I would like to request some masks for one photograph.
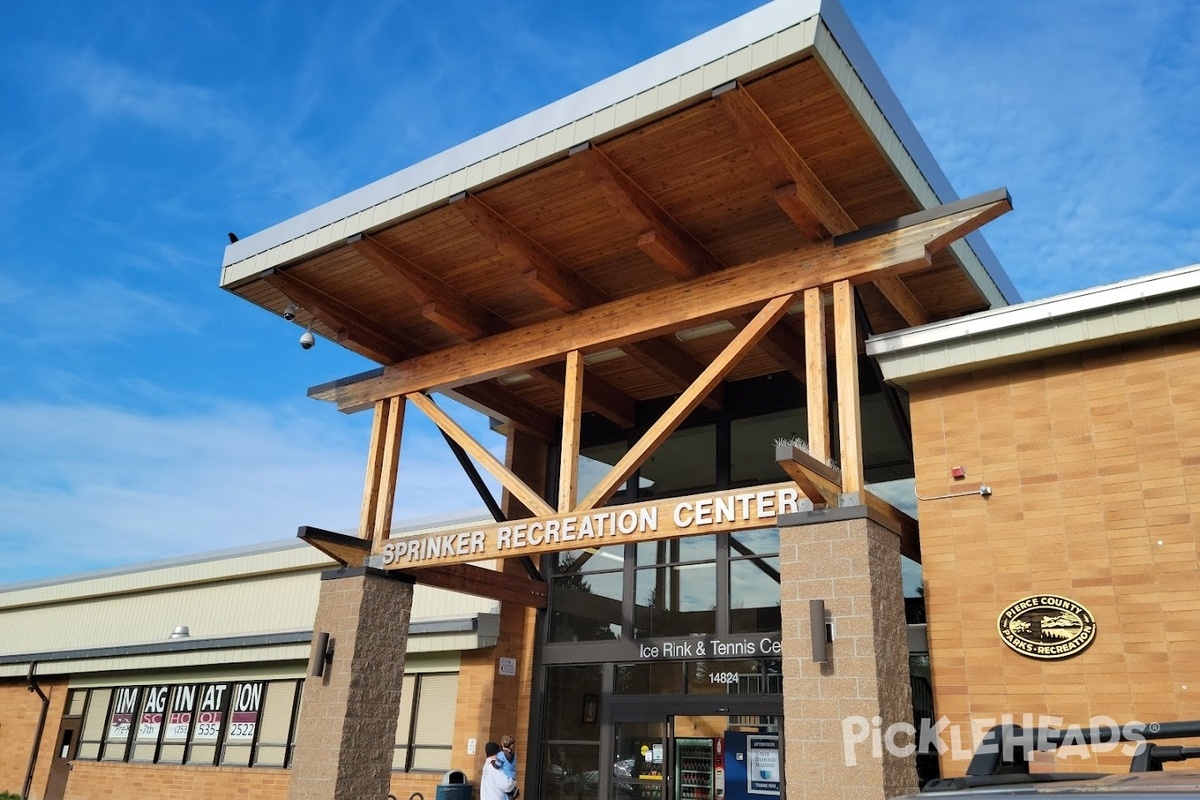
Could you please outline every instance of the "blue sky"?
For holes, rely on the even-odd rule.
[[[759,5],[741,0],[618,0],[602,8],[557,2],[358,3],[350,6],[310,2],[92,3],[52,0],[9,8],[0,31],[0,548],[0,582],[19,581],[287,537],[302,523],[343,530],[357,524],[369,421],[365,413],[348,417],[304,396],[308,387],[370,366],[326,341],[306,353],[295,344],[300,330],[216,288],[226,231],[250,234],[422,159],[631,65]],[[1200,262],[1200,88],[1200,6],[1190,2],[977,2],[843,0],[849,15],[960,196],[1007,185],[1017,210],[986,227],[985,235],[1024,298],[1031,299]],[[413,412],[406,423],[398,518],[477,509],[479,502],[434,430]],[[479,418],[462,413],[464,423],[493,446]]]

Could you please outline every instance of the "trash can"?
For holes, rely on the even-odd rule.
[[[472,786],[467,780],[465,773],[459,770],[450,770],[444,774],[442,780],[436,788],[436,800],[472,800]]]

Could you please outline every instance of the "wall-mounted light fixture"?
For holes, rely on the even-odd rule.
[[[310,657],[309,674],[313,677],[323,677],[327,665],[331,664],[335,651],[328,632],[318,634]]]
[[[812,660],[816,663],[829,663],[829,645],[833,640],[832,625],[828,619],[826,613],[824,599],[811,599],[809,603],[810,609],[810,625]]]

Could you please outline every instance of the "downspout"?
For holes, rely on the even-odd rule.
[[[43,733],[49,706],[49,699],[37,683],[35,673],[37,661],[31,661],[27,678],[28,689],[31,693],[36,692],[42,701],[42,706],[33,743],[27,771],[21,796],[22,800],[28,800],[40,747],[40,743]]]

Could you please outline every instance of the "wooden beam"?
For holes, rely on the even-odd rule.
[[[794,301],[794,295],[787,295],[770,300],[748,326],[738,333],[690,388],[682,394],[626,453],[577,507],[575,511],[587,511],[605,503],[608,499],[682,422],[698,405],[711,388],[723,379],[787,311]]]
[[[583,410],[598,413],[623,428],[633,427],[636,422],[636,401],[628,394],[594,374],[590,374],[584,386],[583,403]],[[531,378],[561,391],[567,387],[566,367],[563,363],[555,362],[530,371]]]
[[[854,230],[857,226],[812,171],[745,88],[734,82],[714,90],[717,102],[776,189],[776,201],[811,241],[818,241],[833,235]]]
[[[600,188],[609,202],[638,236],[637,245],[668,273],[680,280],[686,280],[723,269],[725,265],[684,228],[643,189],[596,147],[588,144],[571,149],[571,157]],[[775,326],[760,344],[761,348],[785,369],[792,373],[803,382],[805,378],[803,359],[798,356],[802,346],[798,338],[786,326]],[[737,315],[728,320],[738,328],[743,328],[750,322],[746,316]],[[699,372],[700,366],[686,381],[688,386]]]
[[[371,544],[368,540],[350,535],[333,532],[310,526],[300,526],[296,536],[311,546],[344,565],[352,567],[362,567],[371,553]]]
[[[564,514],[572,509],[577,498],[580,437],[582,418],[582,403],[584,376],[584,364],[582,354],[578,351],[573,351],[567,354],[565,370],[565,381],[562,440],[561,441],[558,498],[558,511]]]
[[[430,321],[468,341],[472,341],[495,333],[514,329],[513,325],[434,277],[414,263],[370,237],[358,233],[346,241],[384,275],[392,279],[417,302],[422,304],[422,315]],[[587,408],[600,414],[622,427],[631,427],[634,423],[635,399],[608,383],[598,379],[589,383],[593,394],[588,399]],[[555,370],[549,368],[546,381],[561,384],[561,378],[554,378]]]
[[[823,459],[792,444],[781,444],[776,446],[776,461],[815,505],[840,506],[841,476],[838,469],[829,465],[828,459]]]
[[[360,233],[347,238],[347,243],[359,254],[421,306],[422,315],[439,326],[467,340],[472,340],[512,328],[495,315],[435,277],[405,257],[372,238]]]
[[[337,402],[340,407],[361,407],[383,397],[432,389],[441,390],[551,363],[564,357],[567,351],[597,352],[697,324],[722,319],[774,297],[847,280],[858,284],[890,271],[901,273],[928,266],[934,250],[976,229],[1011,209],[1010,198],[993,193],[958,203],[948,213],[839,245],[837,240],[808,245],[792,251],[586,309],[567,317],[532,324],[519,329],[424,355],[386,369],[382,375],[353,383],[337,383],[312,396]]]
[[[899,313],[904,320],[911,326],[916,326],[926,324],[932,321],[932,317],[919,301],[905,285],[899,276],[893,275],[886,275],[878,277],[873,283],[876,287]]]
[[[776,188],[774,196],[777,203],[811,241],[818,241],[828,237],[853,231],[858,227],[807,165],[791,144],[778,130],[744,87],[735,84],[732,88],[722,87],[713,92],[722,108],[729,117]],[[883,276],[875,284],[911,326],[923,324],[931,320],[927,312],[896,276]]]
[[[372,540],[376,546],[380,546],[390,535],[398,476],[398,472],[405,404],[405,398],[398,396],[389,399],[387,417],[381,444],[382,449],[381,470],[376,498],[376,506],[373,516]]]
[[[523,276],[537,293],[562,312],[567,313],[607,303],[609,299],[605,293],[585,281],[554,256],[474,195],[462,193],[450,201],[479,232],[494,243],[501,252],[521,268]],[[689,385],[704,368],[682,348],[667,342],[659,342],[654,348],[648,343],[632,343],[626,351],[628,355],[654,371],[661,378],[679,390]],[[706,403],[714,403],[713,398],[706,398]]]
[[[568,312],[605,302],[608,298],[598,289],[585,281],[543,247],[518,228],[505,219],[475,195],[462,193],[451,198],[450,202],[479,233],[491,241],[502,254],[517,264],[530,286],[548,302],[561,311]]]
[[[861,419],[858,374],[858,341],[853,288],[848,280],[836,282],[833,287],[834,307],[834,331],[840,453],[840,465],[842,477],[842,489],[844,493],[861,495],[864,489],[864,468],[861,435]]]
[[[352,342],[368,352],[373,359],[384,363],[392,363],[414,357],[423,351],[415,342],[394,333],[368,316],[297,277],[276,268],[271,268],[260,274],[261,278],[296,302],[315,318],[334,330],[344,330]]]
[[[865,493],[865,503],[869,509],[880,517],[890,522],[899,529],[898,534],[900,538],[900,553],[918,563],[922,563],[918,522],[906,513],[869,491]]]
[[[827,353],[826,334],[822,288],[814,287],[804,291],[805,350],[807,381],[807,436],[809,451],[818,460],[828,463],[831,455],[830,419],[828,402]]]
[[[407,395],[408,400],[423,412],[443,431],[496,478],[509,491],[523,502],[535,516],[548,516],[556,512],[542,498],[502,464],[491,452],[477,441],[434,403],[427,395],[415,392]]]
[[[499,385],[492,382],[485,381],[476,384],[440,389],[441,393],[482,414],[510,424],[541,441],[547,442],[556,440],[559,434],[559,421],[557,417]]]
[[[410,570],[396,570],[400,574],[411,576],[416,583],[442,589],[485,597],[530,608],[546,608],[548,595],[546,583],[517,575],[484,568],[470,564],[448,564]]]
[[[638,246],[672,275],[682,280],[721,269],[723,265],[644,190],[595,146],[589,144],[571,149],[572,163],[578,164],[600,189],[610,204],[621,216],[638,237]]]

